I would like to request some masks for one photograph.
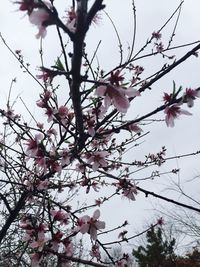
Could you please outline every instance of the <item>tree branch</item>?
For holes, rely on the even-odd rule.
[[[10,214],[5,223],[0,232],[0,244],[5,236],[6,236],[7,232],[7,231],[11,225],[17,217],[19,213],[20,210],[24,207],[25,201],[27,197],[28,193],[27,192],[23,192],[15,207]]]
[[[71,84],[70,91],[71,96],[75,114],[78,138],[78,146],[80,150],[83,149],[85,142],[85,138],[83,122],[83,116],[82,112],[81,101],[80,86],[82,81],[81,76],[81,69],[83,50],[85,34],[85,24],[87,12],[87,0],[81,0],[83,1],[78,1],[77,16],[77,26],[75,35],[75,39],[73,43],[73,48],[72,67],[71,71],[72,75],[72,80]]]
[[[188,209],[198,212],[200,212],[200,209],[197,208],[186,204],[182,203],[166,197],[160,195],[150,191],[144,189],[138,186],[136,186],[136,189],[139,191],[143,192],[146,196],[147,198],[149,194],[150,195],[152,196],[163,200],[174,204]]]
[[[191,56],[195,54],[196,51],[200,49],[200,44],[199,44],[196,46],[188,52],[182,57],[181,58],[170,65],[162,72],[156,76],[156,77],[152,79],[139,89],[140,92],[142,92],[146,89],[148,88],[154,83],[160,79],[168,73],[173,69],[182,63],[186,60]]]

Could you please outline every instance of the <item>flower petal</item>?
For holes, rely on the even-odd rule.
[[[129,101],[125,96],[121,95],[117,94],[119,95],[115,95],[112,99],[113,104],[119,112],[124,113],[126,113],[130,105]]]
[[[132,87],[127,88],[126,90],[124,90],[126,95],[130,97],[140,96],[140,92]]]
[[[93,219],[98,219],[100,216],[100,209],[99,211],[98,209],[94,211],[93,215]]]
[[[98,86],[96,90],[96,94],[99,96],[104,96],[106,92],[107,88],[105,85],[101,85],[99,86]]]

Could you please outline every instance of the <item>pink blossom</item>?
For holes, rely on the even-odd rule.
[[[38,237],[38,239],[34,241],[29,245],[33,248],[37,248],[39,250],[37,251],[42,251],[45,244],[47,240],[46,238],[41,238],[39,239]]]
[[[119,261],[117,262],[116,267],[131,267],[132,265],[131,259],[129,255],[127,254],[123,254],[123,258]]]
[[[131,267],[132,265],[131,264],[131,260],[129,259],[123,259],[119,261],[116,265],[116,267]]]
[[[39,150],[41,142],[43,138],[43,135],[41,134],[36,134],[35,137],[36,138],[30,139],[27,141],[27,148],[26,153],[31,157],[35,157]]]
[[[141,73],[145,70],[144,69],[142,66],[138,66],[138,65],[134,67],[134,69],[135,75],[139,76],[141,74],[143,74]]]
[[[51,83],[53,79],[56,75],[54,72],[45,68],[43,68],[41,67],[42,74],[39,74],[35,76],[39,79],[41,79],[46,82],[49,81],[49,83]]]
[[[144,131],[137,125],[139,124],[133,123],[129,125],[128,128],[132,133],[132,131],[138,134],[139,134]]]
[[[28,241],[32,239],[33,237],[34,230],[31,224],[29,223],[31,222],[26,221],[21,223],[20,222],[20,227],[27,232],[26,233],[26,234],[24,238],[22,238],[26,241]]]
[[[106,85],[108,86],[102,85],[98,87],[97,86],[96,93],[97,95],[103,97],[104,97],[104,104],[106,108],[107,109],[112,103],[118,111],[122,113],[126,113],[130,105],[128,97],[133,97],[138,96],[140,95],[139,91],[136,90],[131,87],[126,89],[125,89],[121,87],[115,87],[111,85]]]
[[[92,137],[94,137],[95,133],[95,129],[91,126],[89,126],[88,129],[88,134]]]
[[[2,112],[2,116],[5,116],[7,118],[7,122],[10,122],[11,119],[11,121],[15,121],[19,120],[20,116],[17,114],[15,114],[13,109],[10,109],[12,108],[8,106],[7,109],[7,111],[3,110]]]
[[[40,171],[44,173],[46,173],[47,169],[47,161],[46,157],[45,157],[43,152],[40,150],[39,150],[36,156],[38,157],[36,159],[35,157],[36,168],[39,173]],[[46,181],[48,179],[43,180],[45,181],[41,181],[40,182],[38,186],[38,189],[42,190],[46,189],[47,182]]]
[[[164,46],[162,42],[154,44],[156,45],[156,49],[158,53],[160,53],[164,50]]]
[[[51,129],[47,130],[47,133],[48,137],[51,137],[51,135],[54,135],[56,138],[57,132],[55,128],[49,128]]]
[[[42,224],[38,224],[40,225],[35,229],[37,236],[36,240],[31,243],[30,245],[32,248],[36,248],[39,250],[37,251],[42,251],[45,244],[48,240],[48,239],[45,235],[46,226],[45,225],[41,223]]]
[[[84,174],[85,173],[85,169],[86,169],[85,165],[80,163],[77,163],[76,166],[76,171],[80,172]]]
[[[51,122],[52,121],[54,117],[54,112],[56,111],[52,108],[48,107],[45,112],[45,114],[46,114],[48,118],[47,117],[47,122]]]
[[[68,115],[69,111],[67,107],[65,106],[60,106],[58,109],[58,114],[61,119],[65,119]]]
[[[36,102],[37,106],[38,106],[42,108],[48,108],[48,103],[47,103],[50,99],[51,97],[51,93],[52,95],[51,91],[47,90],[45,90],[43,94],[40,95],[40,99],[36,101],[38,102]]]
[[[95,127],[94,129],[95,125],[95,121],[92,116],[91,119],[89,116],[87,119],[86,117],[86,121],[88,128],[88,134],[93,137],[94,137],[95,133]]]
[[[40,37],[44,38],[45,37],[47,32],[46,29],[47,25],[45,25],[49,19],[49,13],[43,8],[39,8],[37,9],[32,11],[29,17],[30,22],[38,27],[39,31],[36,36],[36,38],[40,38]]]
[[[96,107],[94,107],[90,110],[89,111],[89,112],[87,113],[92,114],[92,117],[95,123],[96,119],[96,118],[101,119],[103,119],[106,112],[106,109],[102,103],[103,102],[98,102]]]
[[[98,183],[93,181],[91,185],[94,190],[94,191],[99,192],[100,188],[99,184]]]
[[[36,103],[37,106],[41,108],[45,108],[46,107],[46,103],[42,100],[37,100]]]
[[[131,186],[127,188],[124,188],[123,191],[123,195],[129,199],[134,201],[135,200],[135,196],[137,193],[136,187],[135,186]]]
[[[72,7],[68,10],[67,11],[67,15],[68,23],[69,23],[78,17],[77,16],[75,9]]]
[[[62,170],[62,166],[61,165],[58,161],[50,160],[49,162],[49,166],[52,172],[58,173],[57,174],[57,175],[61,175]]]
[[[75,10],[72,6],[67,12],[67,23],[66,25],[71,32],[75,32],[76,30],[76,21],[77,15]]]
[[[164,220],[163,217],[161,217],[157,220],[157,224],[161,226],[164,224]]]
[[[100,245],[96,244],[92,246],[92,250],[90,252],[91,257],[95,258],[99,261],[101,258],[100,249],[99,251],[99,246]]]
[[[172,99],[172,94],[164,93],[163,100],[165,104],[169,103]]]
[[[161,39],[162,35],[159,31],[157,32],[154,31],[152,34],[152,38],[155,38],[157,40]]]
[[[58,221],[62,223],[67,224],[68,222],[69,214],[63,211],[59,210],[55,211],[57,210],[51,210],[51,212],[50,212],[54,221]]]
[[[121,70],[118,70],[114,72],[112,70],[110,77],[108,79],[109,82],[113,85],[119,86],[120,84],[124,79],[123,75],[119,74],[121,73]]]
[[[183,97],[183,101],[187,103],[188,107],[193,107],[194,103],[194,99],[195,101],[196,97],[200,97],[200,89],[196,89],[186,88],[186,91]]]
[[[87,233],[90,234],[91,238],[91,239],[96,240],[97,238],[97,230],[106,228],[105,227],[105,222],[101,221],[98,220],[100,216],[100,212],[101,211],[97,210],[93,213],[93,216],[91,217],[87,216],[89,215],[84,215],[84,216],[78,219],[78,225],[75,230],[75,231],[79,231],[83,234]]]
[[[63,237],[63,233],[62,232],[58,230],[53,236],[52,240],[51,241],[51,249],[56,252],[57,252],[59,248],[59,244],[61,243],[61,238]]]
[[[49,184],[49,180],[47,178],[44,180],[39,180],[37,187],[38,190],[44,190],[48,189]]]
[[[74,8],[72,7],[68,10],[67,11],[67,21],[66,25],[71,32],[75,33],[76,29],[77,15],[77,14]],[[100,17],[98,14],[96,14],[93,19],[92,21],[96,24],[98,24],[98,19],[99,21]]]
[[[69,165],[70,163],[70,157],[68,149],[64,149],[58,154],[60,154],[62,158],[61,159],[61,166]]]
[[[173,106],[167,106],[164,111],[166,115],[165,117],[165,121],[168,127],[174,127],[174,120],[178,118],[181,114],[188,115],[192,115],[191,113],[187,111],[180,108],[180,105],[176,104],[171,105]]]
[[[118,183],[114,184],[118,189],[118,190],[122,190],[123,196],[124,196],[131,200],[135,200],[135,195],[137,194],[137,190],[135,184],[132,184],[131,181],[124,178],[125,179],[120,179]]]
[[[38,121],[37,126],[39,129],[43,129],[44,128],[44,124],[39,122]]]
[[[65,253],[67,257],[71,257],[73,255],[74,251],[74,247],[72,241],[67,238],[62,241],[62,242],[65,248]]]
[[[29,15],[31,13],[33,9],[37,7],[38,5],[39,4],[35,3],[35,0],[20,0],[22,1],[17,1],[13,3],[20,4],[19,10],[22,11],[28,11]]]
[[[91,156],[89,157],[87,162],[88,164],[92,163],[92,167],[93,171],[97,171],[99,167],[107,167],[108,164],[106,160],[104,159],[110,154],[106,151],[95,151],[97,152],[93,152]]]
[[[94,139],[92,142],[93,147],[95,148],[99,146],[101,146],[107,148],[109,145],[109,141],[110,143],[113,134],[111,133],[112,134],[110,134],[105,135],[104,133],[104,138],[98,139]],[[103,128],[99,128],[98,131],[99,135],[100,134],[104,132],[104,129]]]
[[[31,266],[34,267],[38,267],[43,258],[43,256],[42,252],[38,252],[31,255]]]

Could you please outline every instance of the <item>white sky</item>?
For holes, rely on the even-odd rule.
[[[145,138],[145,143],[140,146],[127,156],[131,161],[134,159],[143,159],[145,154],[158,152],[163,144],[168,148],[167,156],[178,155],[200,150],[200,144],[199,140],[200,132],[200,102],[197,100],[194,107],[191,111],[194,115],[191,117],[184,116],[175,122],[175,128],[170,129],[162,122],[145,129],[147,130],[151,129],[151,133]],[[37,33],[37,29],[29,23],[27,17],[24,17],[22,13],[16,11],[17,7],[7,0],[3,0],[1,4],[0,17],[0,31],[13,50],[17,49],[21,49],[26,61],[30,63],[30,68],[34,75],[38,74],[37,67],[40,66],[40,60],[38,52],[39,48],[39,41],[33,36]],[[179,86],[197,88],[200,84],[200,77],[199,73],[200,65],[200,59],[193,57],[152,86],[152,92],[147,92],[134,103],[129,116],[134,118],[139,115],[142,115],[161,104],[162,95],[164,91],[171,92],[173,79]],[[32,111],[35,112],[34,102],[38,99],[39,87],[30,77],[22,72],[17,62],[4,45],[0,41],[0,53],[1,57],[0,74],[1,79],[0,92],[0,109],[5,104],[11,79],[17,77],[18,82],[15,86],[12,93],[13,101],[19,93],[28,104]],[[151,35],[152,32],[158,30],[173,12],[180,2],[177,0],[136,0],[137,14],[137,31],[135,53],[142,46]],[[124,200],[113,201],[109,207],[105,203],[103,218],[111,222],[115,221],[121,223],[126,219],[133,224],[134,231],[138,225],[141,230],[143,221],[149,219],[153,222],[152,211],[152,204],[157,205],[158,201],[150,197],[147,200],[141,192],[134,203]],[[115,66],[118,61],[118,48],[116,44],[116,37],[108,20],[103,14],[102,19],[99,26],[94,26],[91,30],[87,37],[89,54],[93,52],[99,40],[103,40],[99,52],[99,59],[102,68],[107,70],[111,67]],[[200,40],[200,15],[199,17],[200,4],[199,0],[185,0],[174,40],[174,45],[178,45],[195,41]],[[128,44],[131,44],[132,34],[131,0],[108,0],[104,2],[108,5],[106,10],[112,18],[120,34],[125,52]],[[181,168],[180,179],[184,181],[192,178],[200,172],[199,156],[195,157],[175,160],[162,167],[161,171],[166,171],[173,168]],[[45,51],[44,56],[45,62],[49,67],[60,52],[54,30],[51,26],[48,30],[47,36],[44,40]],[[171,179],[178,178],[175,176],[168,176],[166,175],[153,182],[140,184],[145,188],[163,194],[169,197],[176,197],[171,191],[162,191],[168,186]],[[160,59],[153,58],[150,60],[146,60],[136,63],[145,66],[144,75],[152,73],[160,64]],[[190,184],[185,185],[185,190],[193,196],[198,195],[200,191],[198,181],[194,187]],[[171,32],[175,21],[175,18],[164,31],[163,36],[164,40],[168,41]],[[71,1],[61,1],[56,0],[54,5],[58,4],[59,8],[64,14],[63,10],[67,8],[66,4],[71,3]],[[179,50],[177,54],[181,57],[189,48]],[[20,110],[24,110],[20,102],[16,105]],[[110,217],[110,207],[113,207],[112,220]],[[162,114],[159,118],[164,118],[164,114]],[[137,177],[141,176],[138,172]],[[166,207],[170,207],[167,203]]]

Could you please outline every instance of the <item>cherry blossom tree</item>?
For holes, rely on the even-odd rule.
[[[183,1],[179,5],[168,20],[159,28],[154,31],[139,51],[135,50],[136,27],[133,31],[133,39],[125,57],[120,38],[119,39],[119,64],[108,70],[98,64],[98,44],[91,58],[87,51],[87,35],[93,26],[97,32],[101,20],[106,16],[112,21],[106,10],[106,0],[72,0],[65,3],[65,17],[59,15],[56,1],[29,0],[13,1],[19,13],[25,16],[24,21],[33,25],[36,29],[36,38],[43,42],[52,26],[56,29],[61,51],[55,62],[50,67],[43,64],[43,51],[41,46],[41,61],[38,73],[32,73],[26,64],[21,50],[14,50],[1,35],[1,40],[19,62],[21,68],[33,78],[41,90],[35,105],[36,115],[31,112],[28,104],[24,102],[27,112],[31,117],[31,124],[10,100],[10,94],[16,80],[12,81],[6,106],[0,109],[1,120],[0,161],[1,177],[0,181],[1,219],[0,242],[1,253],[0,262],[6,266],[8,260],[10,266],[51,266],[66,267],[80,264],[99,267],[112,266],[120,267],[131,266],[130,255],[125,252],[120,259],[115,260],[109,252],[110,247],[116,244],[120,245],[133,239],[136,235],[130,235],[126,229],[128,223],[126,218],[121,218],[121,224],[108,228],[104,219],[103,206],[109,204],[111,199],[121,198],[125,201],[137,201],[137,195],[139,191],[146,197],[150,196],[199,212],[200,209],[145,189],[134,179],[133,174],[144,169],[150,170],[150,176],[141,179],[151,180],[156,176],[163,175],[157,169],[171,159],[167,154],[164,145],[158,152],[144,155],[144,160],[137,160],[137,154],[127,160],[126,153],[140,143],[148,134],[149,122],[156,123],[158,114],[162,127],[174,127],[178,117],[184,119],[184,115],[193,115],[189,110],[200,96],[200,88],[183,88],[172,81],[172,90],[163,93],[161,105],[145,114],[136,116],[137,110],[132,116],[134,104],[159,81],[189,58],[197,59],[200,46],[199,41],[173,46],[173,41]],[[164,63],[153,74],[145,76],[145,68],[138,62],[147,57],[161,57]],[[173,31],[166,45],[162,39],[162,31],[169,23],[173,23]],[[185,45],[189,51],[179,58],[173,53]],[[131,2],[134,25],[136,24],[136,7],[134,0]],[[80,254],[81,241],[86,243],[83,247],[84,253]],[[174,168],[168,172],[175,175],[179,170]],[[85,201],[85,195],[91,195],[92,201]],[[117,233],[118,239],[112,241],[112,233]],[[102,256],[103,252],[110,261],[104,262]],[[150,222],[155,226],[161,223],[161,219],[156,222]],[[62,82],[60,87],[57,82],[58,77]],[[114,30],[119,37],[117,29],[113,23]],[[110,217],[114,210],[110,205]],[[60,89],[62,93],[62,98],[58,98]],[[177,17],[175,24],[170,20]],[[155,172],[151,172],[153,166]]]

